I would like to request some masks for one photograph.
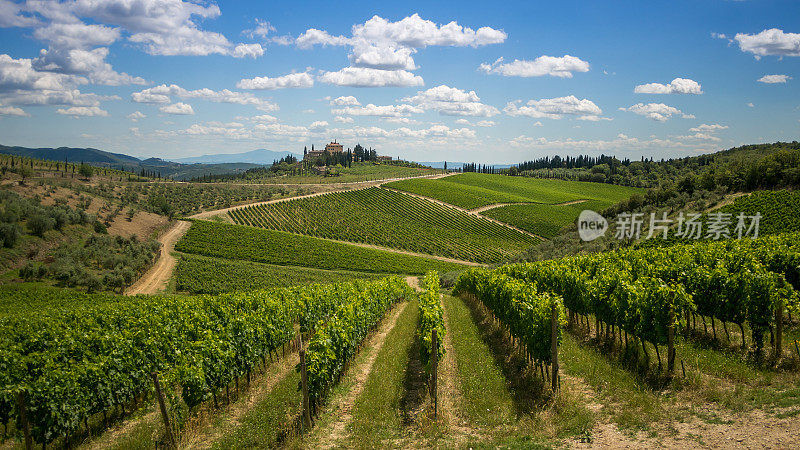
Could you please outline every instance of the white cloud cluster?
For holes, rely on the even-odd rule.
[[[260,90],[270,90],[290,88],[309,88],[314,86],[314,78],[306,71],[301,73],[294,73],[272,78],[268,77],[257,77],[250,79],[243,79],[238,82],[236,87],[241,89]]]
[[[231,55],[236,58],[241,58],[250,57],[254,59],[261,56],[265,53],[261,45],[257,43],[247,44],[242,43],[237,45],[232,52]]]
[[[57,114],[68,115],[74,117],[86,117],[103,116],[107,116],[110,114],[108,112],[96,106],[75,106],[64,109],[62,108],[56,110]]]
[[[256,97],[250,93],[236,92],[225,89],[217,91],[206,88],[195,90],[187,90],[177,85],[167,85],[163,84],[137,92],[131,94],[131,98],[134,102],[160,104],[171,102],[171,97],[174,96],[183,99],[196,98],[218,103],[230,103],[244,105],[253,105],[257,108],[266,112],[279,110],[278,105],[263,99]]]
[[[756,81],[763,83],[768,84],[777,84],[784,83],[793,78],[789,76],[782,74],[776,74],[772,75],[765,75]]]
[[[607,119],[601,117],[602,111],[595,103],[587,99],[579,99],[571,94],[570,96],[547,99],[534,100],[530,100],[522,106],[521,101],[509,102],[503,110],[508,116],[522,116],[534,118],[538,118],[561,119],[564,115],[577,116],[578,119],[593,121]]]
[[[691,115],[685,114],[677,108],[666,105],[662,103],[651,103],[647,104],[639,103],[626,108],[620,107],[619,110],[624,111],[631,112],[654,120],[663,122],[668,120],[674,116],[680,116],[686,119],[695,118]]]
[[[752,34],[737,33],[734,38],[738,43],[741,50],[745,52],[750,52],[758,59],[764,56],[772,55],[779,56],[800,56],[800,33],[786,33],[780,29],[775,28],[764,30],[756,34]]]
[[[407,116],[411,114],[419,114],[425,111],[421,108],[409,104],[393,105],[380,105],[368,104],[364,106],[349,106],[330,110],[331,114],[339,116],[366,116],[389,117],[398,117]]]
[[[169,114],[176,115],[194,115],[194,111],[191,105],[180,102],[176,103],[162,106],[159,109],[159,111]]]
[[[137,121],[147,117],[146,115],[139,111],[136,111],[128,115],[125,117],[134,122],[138,122]]]
[[[426,110],[434,110],[443,115],[458,116],[473,116],[490,117],[500,113],[498,109],[492,106],[481,103],[480,99],[474,91],[467,92],[463,90],[445,85],[440,85],[424,91],[418,91],[416,95],[402,99],[404,101],[415,104]]]
[[[54,105],[77,106],[98,106],[101,100],[110,100],[119,98],[115,96],[108,97],[79,91],[76,86],[88,83],[88,79],[80,76],[37,70],[33,67],[34,60],[22,58],[15,59],[6,54],[0,54],[0,104],[9,105]]]
[[[565,55],[561,57],[548,56],[544,55],[532,60],[515,60],[510,63],[504,63],[502,57],[491,64],[483,63],[479,66],[479,70],[488,73],[499,74],[505,76],[528,77],[537,77],[546,75],[563,78],[572,78],[574,72],[588,72],[590,68],[589,63],[571,55]]]
[[[143,78],[115,71],[106,59],[109,55],[109,46],[120,40],[138,44],[148,53],[155,55],[199,55],[220,54],[238,57],[259,57],[265,52],[259,43],[234,45],[222,34],[201,29],[198,21],[220,17],[218,5],[181,0],[75,0],[62,2],[33,0],[17,3],[6,0],[0,0],[0,27],[21,27],[33,29],[33,37],[48,45],[32,63],[33,70],[76,76],[88,83],[116,86],[134,84],[147,84]]]
[[[636,86],[634,90],[635,93],[653,94],[690,94],[699,95],[703,93],[701,86],[698,82],[690,79],[680,78],[676,78],[668,84],[650,83]]]
[[[325,46],[350,46],[352,51],[348,55],[350,66],[339,71],[325,73],[320,79],[327,83],[346,86],[374,87],[385,86],[418,86],[423,84],[421,77],[415,76],[409,72],[418,68],[412,56],[419,50],[431,46],[469,46],[476,47],[504,42],[507,36],[505,32],[488,27],[482,27],[477,30],[459,25],[455,21],[442,25],[421,18],[417,13],[396,22],[392,22],[376,15],[364,23],[352,26],[350,37],[332,35],[326,31],[312,28],[303,33],[294,42],[299,48],[307,49],[316,45]]]
[[[330,100],[330,106],[359,106],[362,104],[353,96],[341,96],[334,99]]]
[[[423,78],[405,70],[383,70],[371,68],[355,67],[347,67],[335,72],[324,72],[318,79],[325,83],[339,86],[360,87],[405,87],[420,86],[424,84]]]
[[[702,124],[698,126],[692,128],[688,131],[694,132],[703,133],[712,133],[730,128],[728,126],[717,124]]]
[[[20,108],[11,106],[0,106],[0,116],[5,115],[10,116],[29,117],[30,115]]]

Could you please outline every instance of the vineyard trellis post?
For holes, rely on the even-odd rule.
[[[777,362],[783,355],[782,347],[783,327],[783,313],[784,305],[782,299],[778,299],[775,312],[776,329],[775,344],[775,358]]]
[[[303,422],[304,431],[308,430],[311,426],[310,409],[307,372],[306,359],[306,355],[305,351],[302,347],[302,339],[301,342],[301,348],[299,353],[300,357],[301,379],[302,396]]]
[[[437,417],[438,411],[437,377],[438,373],[438,335],[435,327],[432,331],[432,346],[431,353],[432,357],[431,380],[431,392],[434,409],[434,419]]]
[[[551,349],[552,379],[552,389],[554,393],[558,390],[558,374],[559,370],[558,355],[558,316],[557,301],[552,301],[551,318]]]
[[[667,339],[668,343],[667,364],[667,371],[670,376],[674,373],[675,357],[674,337],[675,331],[675,319],[674,306],[670,306],[668,316],[668,322]]]
[[[25,391],[21,390],[17,393],[17,398],[20,416],[20,420],[22,429],[24,434],[25,446],[26,450],[29,450],[33,448],[32,437],[30,431],[30,427],[27,415],[26,395]]]
[[[159,405],[163,421],[164,422],[167,439],[171,447],[177,449],[177,443],[171,427],[163,393],[160,386],[157,372],[152,372],[152,376]]]

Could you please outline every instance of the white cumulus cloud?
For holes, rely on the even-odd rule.
[[[635,93],[653,94],[691,94],[698,95],[703,93],[701,86],[698,82],[690,79],[680,78],[676,78],[668,84],[650,83],[636,86],[634,90]]]
[[[355,67],[347,67],[335,72],[326,72],[319,76],[319,80],[325,83],[339,86],[360,87],[401,87],[422,86],[424,83],[423,78],[410,72],[403,70],[382,70],[369,68]]]
[[[443,115],[458,116],[475,116],[490,117],[499,114],[499,110],[493,106],[488,105],[481,103],[477,94],[473,91],[468,92],[463,90],[445,85],[440,85],[424,91],[418,91],[416,95],[402,99],[405,101],[419,106],[427,110],[434,110]]]
[[[135,122],[146,117],[147,116],[139,111],[136,111],[132,113],[127,115],[126,117],[132,121]]]
[[[590,68],[590,64],[580,58],[569,55],[565,55],[561,57],[548,56],[544,55],[532,60],[515,60],[509,63],[504,63],[501,57],[492,64],[484,63],[479,66],[479,70],[488,73],[499,74],[505,76],[528,77],[537,77],[546,75],[563,78],[572,78],[574,72],[588,72]]]
[[[694,116],[686,114],[676,108],[660,103],[651,103],[647,104],[639,103],[626,108],[618,108],[622,111],[628,111],[654,120],[663,122],[668,120],[674,116],[680,116],[684,118],[694,118]]]
[[[765,75],[756,81],[763,83],[770,84],[775,84],[784,83],[793,78],[789,76],[781,74],[776,74],[772,75]]]
[[[180,102],[172,104],[163,106],[159,108],[160,111],[168,114],[177,115],[193,115],[194,111],[191,105]]]
[[[289,74],[277,77],[257,77],[250,79],[243,79],[238,82],[236,87],[241,89],[260,90],[270,90],[292,88],[309,88],[314,86],[314,78],[307,72]]]
[[[757,59],[763,56],[771,55],[780,56],[800,56],[800,33],[786,33],[780,29],[774,28],[761,31],[760,33],[754,34],[737,33],[734,38],[738,42],[739,46],[742,51],[752,53]]]
[[[595,103],[587,99],[579,99],[571,94],[570,96],[536,100],[530,100],[522,106],[520,101],[507,103],[503,111],[510,116],[522,116],[534,118],[538,118],[561,119],[564,115],[577,116],[577,118],[585,120],[596,120],[600,118],[602,111]]]
[[[241,43],[236,46],[231,54],[236,58],[241,58],[250,57],[254,59],[258,57],[263,56],[264,50],[260,44],[256,43],[251,44],[247,44]]]
[[[107,116],[110,114],[108,112],[96,106],[84,107],[86,106],[75,106],[64,109],[61,108],[56,111],[58,114],[67,115],[75,117],[81,116],[82,117],[103,116]]]

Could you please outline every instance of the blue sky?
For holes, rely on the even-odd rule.
[[[213,153],[235,153],[260,148],[294,152],[335,139],[349,147],[359,143],[406,159],[509,163],[553,154],[609,154],[636,159],[680,157],[719,150],[742,144],[796,139],[800,131],[800,2],[756,0],[635,1],[483,2],[403,2],[385,6],[370,2],[195,2],[173,0],[0,1],[0,144],[30,146],[87,146],[144,157],[178,158]]]

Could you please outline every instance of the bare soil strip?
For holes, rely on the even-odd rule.
[[[125,291],[125,295],[150,294],[154,294],[164,289],[168,282],[176,265],[176,258],[171,254],[177,241],[183,236],[190,226],[190,222],[182,221],[178,221],[158,239],[161,244],[160,254],[159,258],[153,266],[138,280]]]
[[[470,210],[470,212],[475,213],[480,213],[492,209],[506,206],[519,205],[529,205],[538,204],[552,206],[564,206],[582,203],[588,201],[587,199],[580,199],[566,202],[551,204],[547,203],[535,202],[528,202],[506,203],[500,203],[492,204],[484,206]]]
[[[529,236],[543,240],[547,239],[543,237],[529,232],[500,221],[480,214],[475,210],[470,210],[453,205],[433,198],[394,189],[384,186],[379,186],[384,189],[399,193],[412,196],[420,199],[425,200],[463,212],[485,219],[494,223],[516,231]]]
[[[346,427],[352,419],[352,409],[355,402],[363,390],[369,375],[372,371],[374,364],[386,338],[396,324],[400,315],[410,303],[406,301],[394,307],[389,316],[381,325],[376,333],[367,340],[362,351],[369,352],[366,357],[358,366],[351,369],[353,374],[353,387],[344,395],[334,400],[326,409],[331,415],[335,417],[335,421],[326,429],[320,429],[313,433],[319,437],[319,441],[313,443],[312,448],[337,448],[345,446],[346,432]]]
[[[442,416],[450,432],[457,441],[463,444],[467,438],[475,438],[480,436],[476,429],[469,427],[469,423],[461,413],[460,406],[465,403],[459,386],[458,375],[459,368],[455,359],[455,350],[453,344],[452,330],[447,330],[444,338],[445,354],[443,358],[438,380],[440,389],[438,396]],[[449,324],[448,312],[443,301],[442,303],[444,323]],[[444,296],[440,294],[440,302]]]

